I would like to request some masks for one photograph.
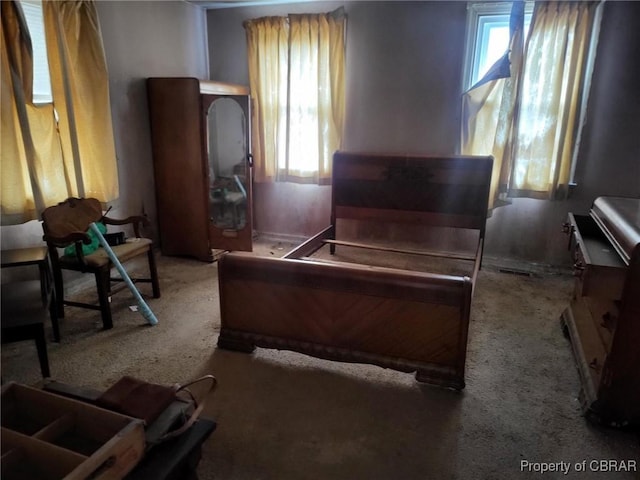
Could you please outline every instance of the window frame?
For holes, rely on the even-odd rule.
[[[463,75],[461,81],[461,92],[466,91],[474,85],[473,76],[478,67],[478,37],[481,32],[480,29],[483,18],[494,17],[505,17],[508,25],[513,2],[509,1],[501,2],[469,2],[467,5],[467,14],[464,62],[463,65]],[[527,30],[531,19],[534,5],[534,1],[527,1],[525,4],[525,23]]]

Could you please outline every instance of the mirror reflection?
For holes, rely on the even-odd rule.
[[[211,221],[216,227],[227,230],[241,230],[246,226],[248,173],[247,166],[246,121],[244,112],[240,105],[232,98],[219,98],[212,102],[207,115],[208,128],[209,180],[209,204]]]

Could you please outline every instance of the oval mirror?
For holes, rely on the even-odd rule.
[[[242,108],[233,98],[218,98],[210,105],[207,117],[209,174],[209,204],[211,221],[216,227],[226,230],[240,230],[245,227],[247,214],[247,156],[246,133],[246,119]]]

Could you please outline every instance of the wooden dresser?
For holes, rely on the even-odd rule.
[[[575,290],[569,307],[563,312],[561,320],[563,328],[570,339],[582,384],[580,399],[583,411],[587,418],[609,425],[617,426],[640,425],[640,198],[599,197],[594,202],[588,215],[569,214],[565,229],[569,236],[569,247],[574,257]]]

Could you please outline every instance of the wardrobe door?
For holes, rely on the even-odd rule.
[[[207,172],[207,160],[206,153],[203,149],[203,138],[206,134],[203,121],[199,80],[194,78],[149,78],[147,82],[152,140],[156,196],[161,249],[163,254],[192,256],[204,261],[214,261],[209,240]]]
[[[207,153],[207,175],[209,235],[211,245],[214,249],[242,251],[251,251],[253,231],[252,212],[252,166],[250,149],[249,110],[249,95],[202,95],[202,102],[206,133],[204,149]]]

